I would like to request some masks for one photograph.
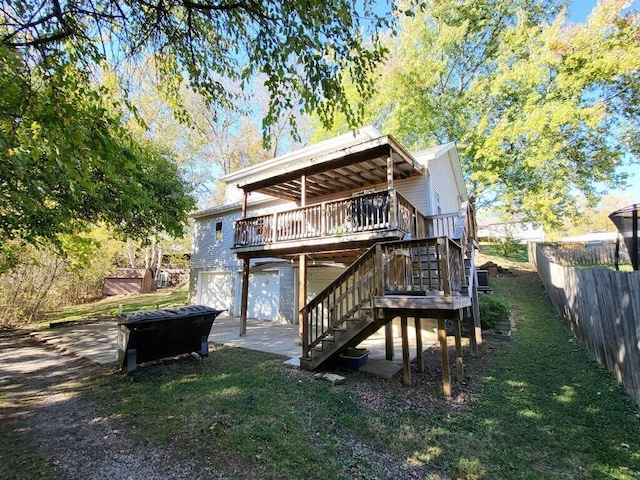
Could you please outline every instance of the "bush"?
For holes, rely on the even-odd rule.
[[[502,320],[509,320],[510,314],[510,307],[506,301],[493,295],[482,295],[479,300],[479,305],[481,325],[482,329],[493,329],[497,321]]]

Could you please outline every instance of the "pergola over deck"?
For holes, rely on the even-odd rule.
[[[310,200],[350,190],[370,187],[386,181],[389,189],[393,188],[393,179],[404,179],[424,172],[424,167],[420,164],[391,136],[380,136],[373,138],[354,136],[354,144],[329,150],[310,147],[272,160],[238,173],[229,175],[224,178],[226,183],[235,185],[245,193],[258,192],[278,198],[295,201],[302,207]]]

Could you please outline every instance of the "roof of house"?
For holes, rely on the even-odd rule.
[[[386,182],[387,158],[391,158],[394,166],[394,178],[403,178],[424,174],[431,161],[449,158],[458,190],[466,201],[466,189],[456,148],[453,142],[428,148],[411,155],[391,136],[383,135],[373,127],[366,127],[360,130],[333,138],[274,158],[265,162],[242,169],[221,178],[231,189],[250,193],[248,203],[252,206],[263,205],[283,199],[300,202],[302,189],[301,178],[305,174],[307,199],[348,190],[355,190]],[[241,210],[242,201],[232,201],[226,204],[191,213],[192,218],[199,219]]]

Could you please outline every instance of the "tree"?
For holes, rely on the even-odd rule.
[[[590,206],[586,200],[580,198],[576,199],[579,206],[580,215],[570,221],[565,222],[558,232],[556,232],[558,237],[577,236],[595,232],[617,232],[617,228],[609,217],[611,213],[633,203],[630,195],[605,195],[601,199],[597,206]]]
[[[600,196],[599,183],[614,187],[624,180],[615,170],[625,161],[638,155],[637,133],[640,119],[637,108],[640,90],[640,33],[637,12],[624,13],[625,0],[601,0],[584,26],[567,24],[563,2],[484,0],[434,0],[426,2],[426,8],[402,22],[399,38],[391,41],[392,54],[380,76],[381,89],[373,104],[381,114],[375,120],[414,149],[456,140],[468,182],[481,203],[498,205],[506,212],[524,214],[526,218],[553,225],[578,213],[572,197],[580,192],[593,203]]]
[[[30,63],[14,48],[0,46],[0,178],[0,242],[3,250],[15,240],[22,243],[51,244],[63,253],[61,235],[75,235],[94,225],[104,224],[123,237],[145,239],[159,231],[180,237],[189,210],[193,203],[175,165],[166,154],[150,141],[134,138],[124,126],[122,111],[111,91],[105,86],[95,86],[90,82],[88,74],[78,67],[72,55],[61,54],[44,59],[39,63]],[[6,258],[1,267],[11,266],[11,258]]]
[[[199,208],[205,208],[220,204],[224,198],[223,184],[218,181],[219,176],[272,158],[284,152],[297,148],[299,144],[293,137],[305,137],[307,119],[294,110],[286,111],[272,128],[270,149],[264,146],[260,128],[260,118],[266,114],[269,100],[268,92],[258,84],[253,86],[251,98],[244,102],[241,109],[223,108],[207,104],[200,94],[182,86],[180,96],[189,118],[187,123],[182,123],[173,117],[170,105],[158,97],[158,88],[153,62],[148,62],[144,70],[135,73],[137,88],[129,97],[141,122],[132,120],[127,124],[137,136],[151,139],[165,149],[172,152],[183,178],[191,185]],[[295,135],[291,130],[289,116],[298,116],[295,122],[298,129]],[[229,84],[227,88],[240,92],[239,85]]]
[[[114,0],[32,1],[19,0],[1,3],[0,44],[38,58],[49,58],[63,52],[75,52],[77,61],[91,66],[108,60],[112,63],[151,56],[155,59],[164,93],[179,107],[178,91],[185,75],[191,88],[200,92],[209,104],[233,108],[241,95],[227,88],[228,80],[241,81],[243,90],[257,74],[264,76],[264,84],[271,96],[263,126],[268,135],[283,113],[298,105],[308,112],[315,111],[328,122],[335,111],[343,111],[351,124],[355,124],[359,114],[346,101],[342,79],[346,71],[364,94],[370,90],[371,82],[368,74],[382,58],[384,50],[378,41],[378,31],[393,24],[395,16],[388,11],[376,14],[373,9],[381,7],[372,0],[353,2],[349,0],[314,1],[292,0],[241,1],[215,0]],[[124,92],[132,87],[126,85],[126,74],[121,74],[120,79]]]

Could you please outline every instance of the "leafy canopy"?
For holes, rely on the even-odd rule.
[[[388,60],[376,79],[379,86],[378,93],[368,105],[369,121],[377,124],[415,150],[441,143],[456,141],[467,180],[481,206],[493,205],[506,212],[555,226],[578,213],[574,196],[580,192],[593,204],[605,187],[614,188],[625,180],[616,170],[627,161],[638,161],[640,119],[638,108],[640,97],[640,19],[625,0],[600,0],[585,24],[572,25],[566,20],[565,2],[528,0],[428,0],[412,17],[402,18],[399,37],[388,40],[390,51]]]
[[[256,75],[260,75],[271,97],[263,125],[267,137],[282,113],[298,105],[307,112],[315,111],[328,123],[336,110],[344,113],[351,125],[355,124],[361,112],[351,107],[345,96],[343,80],[346,71],[364,96],[372,89],[369,73],[382,58],[384,51],[377,37],[379,29],[391,26],[395,17],[389,14],[393,4],[382,15],[373,12],[374,1],[327,0],[143,0],[73,0],[64,2],[43,0],[20,0],[1,3],[0,14],[5,31],[0,31],[0,44],[48,56],[60,50],[77,52],[78,60],[92,65],[105,60],[117,63],[127,60],[153,58],[158,66],[161,84],[166,95],[180,111],[179,88],[185,77],[192,88],[202,94],[208,103],[223,107],[239,106],[240,94],[227,88],[228,80],[241,81],[246,88]],[[125,92],[136,86],[126,85],[126,75],[122,74],[119,79]]]
[[[151,142],[134,139],[125,127],[120,107],[106,86],[94,87],[87,73],[78,67],[75,56],[60,53],[36,63],[27,61],[17,49],[0,45],[0,239],[4,248],[11,240],[33,243],[52,243],[62,248],[61,235],[79,233],[92,225],[106,224],[123,237],[143,239],[155,232],[165,231],[176,236],[181,236],[186,214],[194,206],[187,187],[181,180],[176,165]]]

